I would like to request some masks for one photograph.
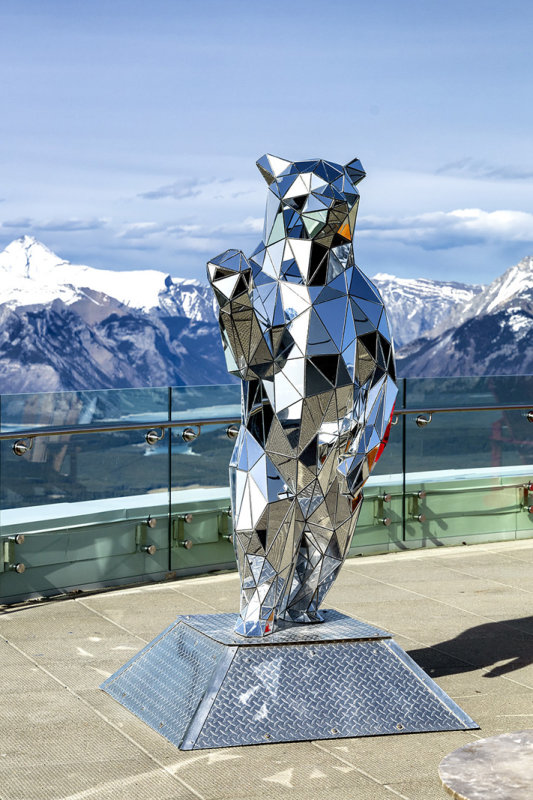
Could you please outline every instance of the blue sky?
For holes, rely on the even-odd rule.
[[[531,39],[533,4],[527,2],[383,0],[373,3],[358,0],[239,2],[128,1],[3,0],[0,9],[0,246],[29,233],[69,260],[117,269],[150,267],[204,280],[206,260],[231,246],[250,252],[260,237],[267,188],[254,163],[265,152],[296,160],[316,156],[343,163],[359,156],[366,170],[355,244],[357,261],[367,273],[388,272],[403,276],[487,282],[533,251],[533,123]]]

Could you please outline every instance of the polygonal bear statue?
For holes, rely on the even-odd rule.
[[[357,185],[366,175],[357,158],[344,166],[322,160],[292,162],[266,154],[256,163],[269,188],[263,240],[249,258],[238,250],[228,250],[208,263],[208,275],[219,306],[219,322],[229,372],[242,378],[242,422],[230,463],[230,475],[235,549],[241,584],[241,610],[236,632],[245,636],[264,636],[276,630],[278,619],[306,623],[321,622],[319,607],[344,561],[352,540],[362,500],[362,488],[387,441],[396,393],[393,347],[383,302],[377,289],[355,264],[352,244],[359,200]]]

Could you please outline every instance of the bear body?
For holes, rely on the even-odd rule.
[[[396,395],[393,348],[384,306],[378,290],[355,265],[352,245],[359,200],[356,184],[366,175],[357,159],[344,166],[321,160],[293,162],[266,155],[256,162],[269,187],[263,240],[249,259],[237,250],[228,250],[208,263],[208,276],[219,306],[219,323],[229,371],[242,379],[242,422],[230,464],[235,553],[241,581],[241,609],[236,631],[246,637],[272,634],[280,618],[302,623],[321,622],[319,607],[348,553],[362,502],[362,488],[386,443]]]

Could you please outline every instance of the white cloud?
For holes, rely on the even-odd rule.
[[[430,212],[415,216],[392,218],[381,218],[374,215],[359,219],[358,236],[370,239],[396,241],[429,249],[446,249],[474,244],[524,242],[533,242],[533,213],[509,210],[486,211],[476,208],[449,211]]]
[[[228,223],[217,226],[203,226],[193,222],[177,224],[173,223],[159,223],[152,221],[129,223],[125,224],[117,230],[117,238],[126,239],[143,239],[163,236],[178,239],[182,242],[186,240],[198,239],[204,241],[208,241],[210,237],[218,238],[234,234],[242,234],[261,233],[263,228],[263,220],[259,218],[248,217],[240,222]]]
[[[23,217],[4,221],[1,225],[2,228],[6,229],[30,230],[36,232],[63,232],[93,230],[101,229],[107,227],[109,223],[109,219],[97,218],[82,219],[76,218],[41,220],[34,219],[27,217]]]
[[[471,157],[466,157],[446,164],[440,167],[436,170],[436,174],[471,177],[483,180],[509,180],[513,181],[518,180],[528,180],[533,178],[533,169],[503,164],[496,164],[480,159],[475,159]]]

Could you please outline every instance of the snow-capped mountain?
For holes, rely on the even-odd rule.
[[[448,325],[439,324],[425,335],[401,348],[397,354],[399,371],[402,376],[453,376],[503,374],[533,374],[533,257],[528,256],[511,268],[476,295]]]
[[[13,241],[0,255],[0,394],[127,387],[228,383],[232,380],[226,370],[210,287],[196,280],[176,279],[158,270],[116,271],[72,264],[62,259],[30,236]],[[533,325],[533,258],[529,256],[487,287],[423,279],[402,279],[382,273],[373,278],[384,298],[397,346],[399,375],[471,375],[533,372],[533,354],[530,342]]]
[[[11,242],[0,255],[0,303],[12,308],[49,304],[58,299],[68,306],[83,299],[98,305],[110,298],[129,308],[149,312],[154,309],[170,314],[185,317],[193,322],[214,322],[214,300],[210,288],[196,280],[173,278],[163,272],[155,270],[115,271],[73,264],[60,258],[44,245],[31,236],[26,236]]]
[[[175,279],[157,270],[120,272],[70,264],[31,237],[24,237],[11,243],[0,255],[0,393],[9,393],[214,383],[229,383],[222,351],[210,288],[194,280]]]
[[[371,279],[382,293],[396,347],[398,348],[422,336],[437,326],[444,324],[448,327],[462,315],[464,308],[473,302],[483,290],[483,286],[453,282],[437,281],[426,279],[406,279],[383,273],[378,273]]]

